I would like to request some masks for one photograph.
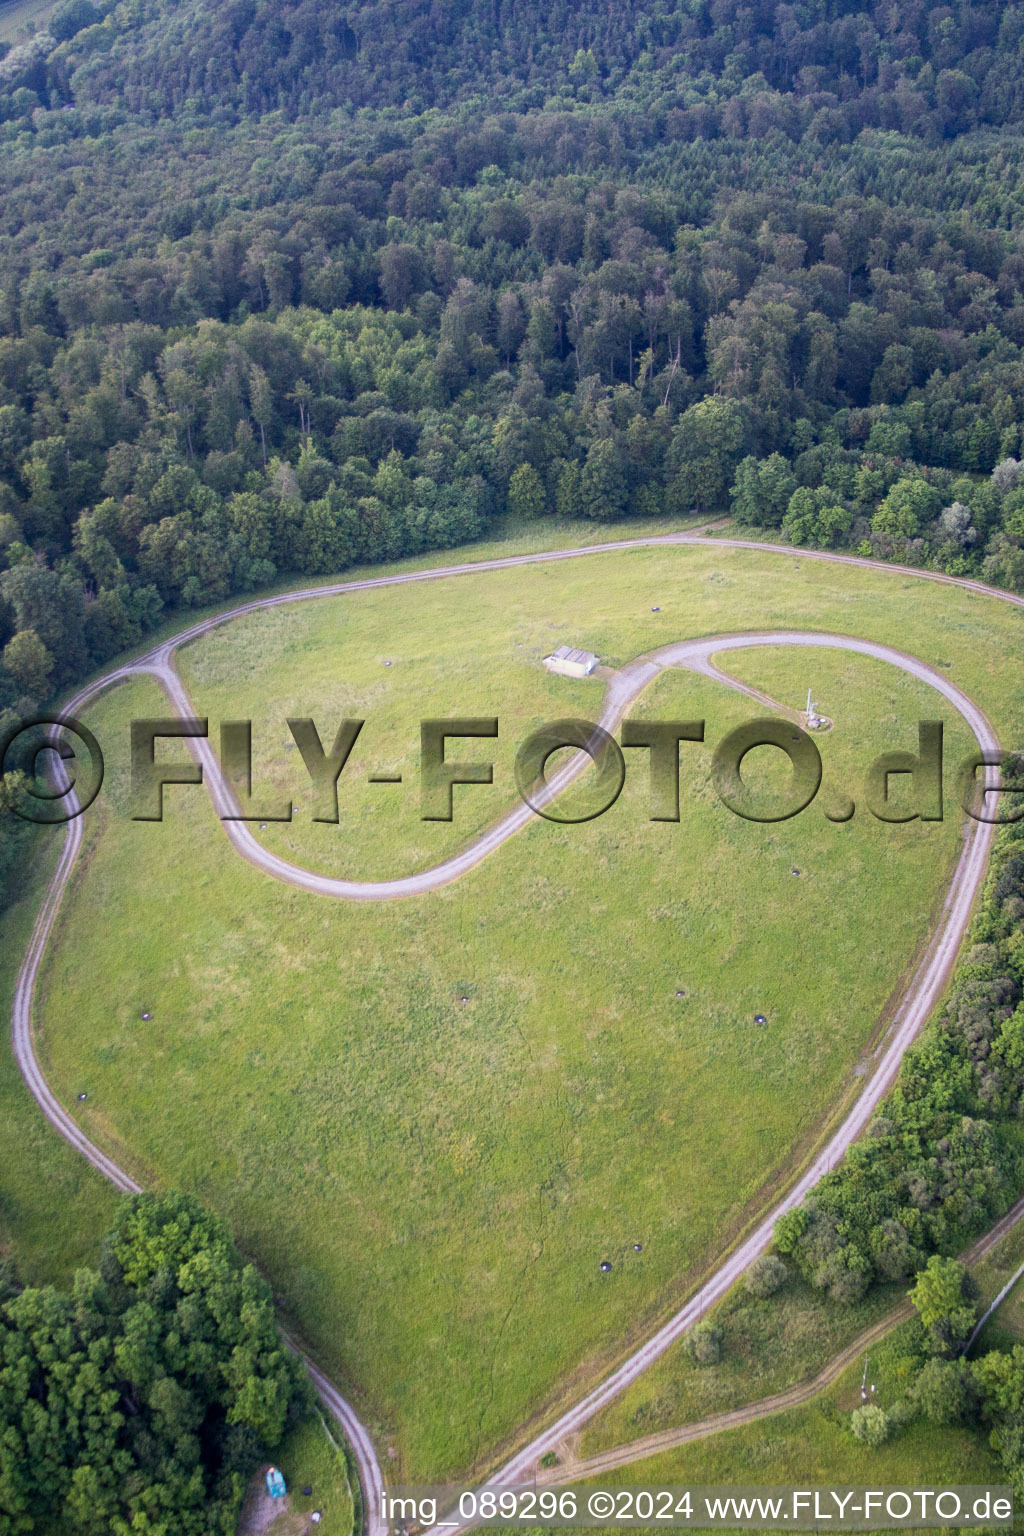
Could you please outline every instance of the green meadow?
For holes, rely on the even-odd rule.
[[[5,4],[0,4],[0,41],[14,45],[25,40],[29,30],[42,31],[54,7],[54,0],[6,0]]]
[[[0,1257],[13,1256],[22,1283],[70,1286],[76,1267],[98,1262],[101,1239],[107,1229],[117,1196],[110,1185],[49,1127],[27,1089],[14,1061],[8,1028],[0,1035]],[[41,829],[26,855],[18,898],[0,914],[0,1008],[9,1020],[16,974],[59,850],[47,829]]]
[[[668,1482],[819,1486],[930,1486],[1005,1483],[1005,1472],[989,1447],[983,1427],[936,1428],[919,1417],[885,1445],[872,1451],[855,1440],[849,1430],[849,1414],[860,1402],[860,1385],[865,1378],[876,1387],[876,1398],[886,1407],[906,1392],[906,1361],[901,1357],[904,1323],[858,1355],[832,1385],[804,1405],[630,1464],[595,1480],[600,1486]],[[860,1332],[883,1317],[906,1295],[906,1284],[888,1286],[851,1305],[832,1304],[791,1272],[780,1290],[768,1299],[753,1299],[740,1284],[713,1311],[722,1333],[722,1357],[714,1366],[699,1366],[675,1354],[670,1372],[663,1361],[636,1386],[647,1392],[626,1421],[629,1394],[587,1427],[578,1450],[583,1456],[614,1443],[616,1427],[623,1441],[660,1429],[695,1422],[712,1414],[761,1399],[815,1374]],[[1019,1223],[971,1271],[979,1289],[979,1311],[990,1303],[1024,1258],[1024,1227]],[[972,1353],[1011,1348],[1023,1334],[1017,1286],[984,1330]]]
[[[859,1405],[864,1357],[853,1363],[831,1388],[803,1406],[633,1463],[614,1472],[602,1474],[594,1486],[614,1488],[623,1485],[749,1486],[852,1489],[942,1488],[965,1486],[1004,1487],[1007,1477],[981,1431],[958,1426],[936,1427],[918,1418],[881,1447],[869,1447],[856,1440],[849,1430],[850,1412]],[[869,1369],[883,1407],[902,1395],[901,1383],[875,1354]]]
[[[14,1252],[21,1276],[26,1282],[69,1284],[77,1265],[96,1261],[116,1195],[46,1124],[22,1080],[11,1054],[8,1034],[4,1030],[0,1047],[0,1255]],[[676,529],[664,521],[601,524],[552,518],[526,524],[502,519],[488,539],[449,553],[451,561],[476,561],[579,544],[665,533]],[[14,985],[29,934],[58,853],[52,834],[40,830],[24,859],[18,898],[0,913],[0,1006],[8,1017]],[[438,561],[436,553],[358,572],[361,577],[427,568]],[[0,39],[10,18],[23,7],[18,0],[0,8]],[[164,639],[183,626],[180,612],[157,635]],[[167,704],[154,692],[146,706],[165,714]],[[695,519],[681,519],[676,526],[684,528]]]
[[[43,1062],[66,1103],[87,1090],[81,1123],[145,1182],[189,1188],[229,1216],[240,1245],[265,1268],[292,1324],[352,1395],[392,1458],[396,1480],[437,1480],[489,1462],[531,1416],[570,1399],[653,1328],[792,1175],[862,1082],[856,1071],[941,896],[959,846],[959,818],[889,827],[862,813],[840,826],[822,815],[830,795],[851,792],[878,751],[916,744],[916,720],[943,716],[951,763],[968,749],[967,731],[929,688],[865,657],[776,649],[728,654],[723,665],[786,706],[802,706],[808,685],[836,726],[819,740],[825,775],[819,801],[793,820],[758,826],[720,805],[710,785],[710,752],[724,732],[764,709],[713,680],[678,671],[660,676],[633,713],[707,721],[706,743],[681,749],[681,822],[650,822],[645,754],[630,750],[625,791],[608,814],[579,826],[535,822],[463,879],[423,898],[378,904],[332,902],[272,881],[234,854],[201,789],[170,788],[162,825],[129,820],[128,720],[168,712],[156,682],[141,678],[104,696],[87,714],[107,753],[108,783],[87,824],[88,845],[49,951],[38,1021]],[[549,677],[539,660],[562,640],[591,648],[611,667],[671,639],[746,628],[805,627],[877,637],[940,665],[983,705],[1009,742],[1023,725],[1014,668],[1024,616],[1002,604],[898,576],[707,546],[622,553],[312,601],[226,624],[179,656],[198,713],[254,720],[254,788],[295,799],[295,820],[258,835],[309,867],[374,878],[427,867],[468,842],[515,800],[510,761],[524,736],[541,719],[598,711],[602,682]],[[454,743],[459,759],[495,762],[494,786],[457,789],[453,822],[421,822],[417,779],[421,717],[498,715],[499,740]],[[311,714],[326,741],[342,716],[367,720],[340,785],[338,826],[311,823],[302,765],[283,721]],[[757,753],[750,774],[778,792],[784,775]],[[402,772],[402,786],[368,785],[367,773]]]
[[[682,1350],[672,1349],[618,1399],[586,1426],[579,1439],[578,1454],[584,1458],[663,1430],[685,1425],[765,1399],[812,1378],[866,1329],[882,1319],[906,1294],[907,1285],[878,1287],[856,1303],[835,1303],[790,1272],[781,1289],[766,1300],[750,1297],[742,1284],[733,1287],[709,1315],[722,1332],[721,1357],[715,1365],[703,1366],[690,1360]]]

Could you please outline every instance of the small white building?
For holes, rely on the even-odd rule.
[[[591,675],[598,663],[598,657],[590,652],[561,645],[552,654],[544,658],[544,664],[551,672],[573,677],[585,677]]]

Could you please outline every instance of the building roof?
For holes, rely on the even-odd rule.
[[[587,666],[595,664],[598,659],[596,654],[566,645],[560,645],[552,654],[551,659],[565,661]]]

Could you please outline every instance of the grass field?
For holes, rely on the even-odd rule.
[[[851,1410],[859,1404],[864,1359],[856,1361],[829,1390],[806,1406],[645,1459],[599,1478],[601,1488],[628,1485],[707,1485],[900,1488],[940,1488],[962,1485],[1003,1486],[1007,1479],[983,1432],[959,1427],[936,1427],[917,1419],[884,1445],[871,1449],[854,1439],[848,1428]],[[869,1374],[878,1388],[877,1400],[884,1406],[903,1394],[898,1380],[888,1375],[883,1357],[873,1357]]]
[[[100,1241],[109,1223],[116,1198],[114,1190],[48,1126],[23,1082],[12,1056],[9,1033],[5,1028],[0,1039],[0,1251],[12,1250],[23,1283],[70,1285],[75,1269],[98,1259]],[[38,835],[25,865],[19,899],[0,915],[0,1008],[9,1019],[15,976],[58,851],[45,831]]]
[[[856,1304],[835,1304],[791,1272],[783,1287],[769,1299],[752,1299],[741,1285],[733,1288],[709,1316],[722,1329],[722,1357],[713,1367],[692,1363],[681,1350],[673,1350],[583,1430],[578,1449],[582,1458],[658,1431],[691,1423],[766,1398],[813,1377],[865,1329],[888,1313],[906,1293],[906,1285],[877,1288]]]
[[[45,1124],[15,1067],[5,1029],[0,1051],[0,1251],[15,1251],[23,1278],[34,1283],[67,1283],[78,1264],[94,1261],[116,1196]],[[515,554],[673,531],[699,520],[601,524],[552,518],[523,524],[504,518],[495,524],[488,539],[445,553],[451,562],[471,562]],[[9,1017],[11,997],[27,939],[57,852],[50,834],[42,832],[24,869],[20,900],[0,914],[0,995],[5,1017]],[[438,554],[433,554],[358,571],[359,576],[423,569],[437,563]],[[171,617],[139,651],[184,627],[181,613]],[[27,8],[16,2],[0,6],[0,40],[16,14]],[[161,696],[152,695],[152,704],[163,714],[166,706]],[[288,591],[288,582],[270,590]],[[198,618],[218,610],[200,610]]]
[[[856,1088],[853,1068],[927,922],[957,846],[958,823],[890,828],[863,817],[835,827],[816,808],[790,822],[757,828],[719,807],[708,786],[709,749],[684,750],[681,825],[646,821],[646,771],[633,771],[615,811],[582,828],[535,825],[463,881],[423,900],[369,907],[327,902],[269,881],[234,855],[198,790],[171,790],[163,827],[128,822],[124,762],[129,716],[167,711],[155,684],[139,680],[89,711],[108,753],[108,796],[90,822],[89,854],[51,950],[41,1022],[44,1059],[66,1101],[88,1088],[82,1123],[145,1178],[190,1187],[230,1216],[242,1246],[259,1258],[307,1339],[354,1392],[408,1480],[454,1473],[486,1454],[543,1400],[578,1387],[679,1299],[837,1102]],[[943,663],[1011,738],[1021,725],[1011,665],[1022,616],[997,604],[916,582],[911,613],[900,577],[773,557],[767,582],[764,556],[703,548],[638,552],[325,600],[240,621],[188,649],[182,664],[199,711],[257,720],[258,783],[302,770],[258,723],[295,711],[324,719],[366,711],[367,757],[342,788],[342,825],[272,829],[302,861],[355,874],[399,873],[450,852],[511,800],[507,757],[532,719],[595,707],[600,685],[548,679],[537,658],[562,637],[589,646],[614,665],[666,639],[780,623],[867,634]],[[837,726],[822,742],[827,787],[860,780],[868,760],[936,712],[935,695],[879,664],[827,653],[773,653],[730,654],[727,664],[784,702],[802,702],[808,682]],[[414,775],[421,713],[499,714],[496,756],[494,790],[463,790],[453,824],[419,822],[415,788],[368,790],[365,771],[397,764]],[[658,680],[642,706],[661,717],[706,715],[709,743],[759,708],[710,681],[675,673]],[[394,816],[371,812],[373,795],[393,795]]]
[[[31,22],[36,30],[42,30],[55,6],[55,0],[8,0],[0,5],[0,42],[16,43],[24,40],[26,26]]]

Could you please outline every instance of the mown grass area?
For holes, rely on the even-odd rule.
[[[597,715],[604,688],[598,676],[579,681],[546,674],[541,659],[563,641],[588,647],[613,667],[670,640],[729,630],[789,624],[855,633],[902,645],[906,622],[904,592],[912,587],[929,614],[918,641],[957,682],[964,650],[986,625],[973,620],[970,594],[951,594],[910,578],[831,568],[784,556],[772,557],[770,586],[758,579],[763,556],[704,547],[644,550],[503,572],[479,572],[398,592],[384,589],[253,613],[180,650],[177,663],[199,713],[209,715],[215,740],[222,720],[244,718],[253,720],[253,781],[258,804],[272,814],[292,800],[295,818],[289,823],[271,821],[259,835],[272,850],[307,867],[345,876],[386,878],[433,865],[477,836],[513,799],[512,765],[517,749],[539,722],[566,714]],[[452,740],[447,757],[494,764],[494,785],[456,790],[453,822],[422,821],[418,775],[421,719],[468,716],[499,718],[499,740]],[[342,718],[365,720],[340,782],[338,826],[312,821],[314,793],[285,721],[293,716],[312,717],[328,750]],[[803,707],[808,681],[820,691],[824,679],[808,665],[795,673],[789,702]],[[1009,642],[1023,627],[1021,614],[992,602]],[[947,644],[935,652],[935,625],[948,613]],[[370,784],[367,776],[379,773],[401,774],[402,785]],[[909,731],[900,744],[917,744],[913,720]],[[885,600],[871,590],[880,581],[889,588]],[[613,564],[617,575],[606,589],[603,575]],[[992,676],[991,658],[972,656]],[[1012,701],[1000,687],[1002,706]]]
[[[465,581],[496,580],[507,588],[507,573],[480,573],[415,589],[415,625],[407,625],[401,592],[358,593],[358,616],[351,613],[351,594],[248,615],[180,650],[175,660],[198,708],[209,713],[214,737],[224,719],[249,718],[253,723],[253,785],[270,812],[292,800],[295,818],[290,824],[270,823],[260,839],[284,856],[324,872],[378,879],[428,866],[474,837],[509,804],[515,751],[537,725],[554,717],[597,709],[603,686],[597,678],[581,681],[549,676],[539,663],[557,645],[577,638],[575,629],[544,612],[544,598],[569,566],[555,564],[513,573],[526,602],[519,628],[512,613],[471,601],[473,634],[460,638]],[[611,524],[554,519],[508,525],[484,543],[345,574],[355,580],[414,572],[444,563],[478,564],[494,558],[661,535],[701,523],[694,519]],[[495,762],[494,788],[456,789],[457,817],[453,824],[422,821],[418,785],[421,720],[433,717],[501,717],[498,741],[451,740],[447,758]],[[291,716],[314,717],[326,751],[343,717],[366,721],[342,776],[337,830],[310,821],[315,795],[286,723]],[[366,782],[369,773],[402,774],[404,788]],[[350,618],[356,617],[359,632],[349,633]]]
[[[41,1283],[51,1279],[63,1284],[77,1264],[94,1258],[107,1220],[104,1181],[79,1164],[81,1160],[44,1126],[14,1064],[5,1030],[0,1053],[0,1092],[8,1093],[0,1130],[9,1134],[0,1164],[0,1248],[14,1252],[25,1277]],[[486,540],[385,565],[353,569],[338,579],[354,579],[426,569],[439,563],[470,564],[489,559],[620,539],[660,535],[698,525],[702,519],[686,518],[595,524],[589,520],[552,518],[532,522],[498,519]],[[21,900],[0,914],[0,992],[5,1017],[9,1017],[10,997],[30,929],[57,854],[58,833],[40,832],[32,859],[26,863]],[[239,604],[237,597],[217,607],[173,615],[136,650],[141,653],[194,620]],[[0,40],[7,38],[13,20],[31,9],[36,0],[13,0],[0,6]],[[157,713],[167,712],[163,695],[154,694],[151,701]],[[268,590],[286,591],[302,583],[293,581]],[[53,1200],[47,1200],[42,1192],[53,1189]],[[44,10],[52,9],[52,0],[44,0]]]
[[[714,1319],[723,1329],[723,1359],[718,1366],[702,1369],[688,1360],[681,1345],[671,1350],[626,1392],[586,1426],[581,1438],[580,1454],[586,1456],[663,1428],[696,1420],[768,1396],[816,1374],[841,1349],[900,1299],[906,1287],[879,1288],[853,1307],[829,1302],[792,1273],[781,1293],[767,1300],[756,1300],[736,1286],[714,1311]],[[798,708],[807,698],[791,688],[792,661],[784,652],[724,652],[719,663],[734,676],[759,687],[790,708]],[[835,731],[847,732],[851,728],[848,682],[843,676],[846,661],[813,653],[805,671],[823,714],[836,716]],[[871,732],[877,740],[882,719],[892,738],[911,720],[898,675],[881,663],[871,663],[876,669],[875,703],[879,722],[871,721]],[[1013,1230],[975,1272],[985,1300],[991,1299],[1024,1257],[1024,1229]],[[946,734],[947,762],[951,767],[958,761],[955,737]],[[995,1318],[977,1347],[984,1349]],[[1000,1311],[999,1318],[1014,1304],[1012,1295]],[[828,779],[820,793],[827,804]],[[856,784],[848,788],[856,798]]]
[[[288,1491],[286,1505],[269,1526],[263,1526],[255,1515],[258,1508],[268,1505],[263,1471],[255,1481],[247,1497],[239,1529],[243,1534],[255,1529],[268,1530],[272,1536],[300,1536],[312,1528],[308,1515],[317,1510],[322,1517],[315,1528],[324,1536],[351,1536],[354,1521],[353,1490],[359,1483],[348,1465],[345,1452],[335,1442],[333,1428],[329,1433],[320,1417],[313,1414],[290,1432],[275,1456],[275,1463],[284,1475]],[[308,1487],[312,1490],[307,1496],[303,1490]]]
[[[722,1357],[714,1366],[702,1366],[690,1361],[682,1350],[673,1350],[584,1429],[578,1453],[583,1458],[658,1431],[691,1423],[766,1398],[813,1377],[865,1329],[891,1311],[907,1292],[904,1285],[873,1289],[868,1296],[855,1304],[836,1304],[791,1272],[782,1289],[768,1299],[754,1299],[739,1284],[707,1315],[722,1331]]]
[[[248,717],[253,723],[253,786],[257,802],[272,812],[283,801],[294,800],[295,820],[257,829],[264,844],[307,868],[360,877],[385,878],[428,867],[471,840],[510,804],[515,795],[512,770],[516,749],[540,723],[568,714],[593,715],[599,708],[604,685],[596,678],[580,680],[551,676],[540,659],[570,636],[555,620],[528,621],[526,641],[511,616],[480,612],[469,589],[472,582],[495,579],[487,573],[399,592],[384,589],[248,615],[181,650],[176,662],[198,712],[209,717],[215,738],[222,720]],[[498,739],[453,738],[445,748],[448,761],[494,763],[494,785],[456,788],[452,823],[422,820],[419,782],[420,720],[453,717],[499,718]],[[327,751],[343,718],[366,721],[339,782],[339,822],[336,827],[311,820],[315,793],[285,720],[312,716]],[[370,784],[369,773],[402,774],[402,784]],[[465,601],[475,610],[467,635],[459,634]],[[535,581],[547,586],[556,567],[536,567]]]
[[[167,709],[148,680],[114,692],[89,713],[108,754],[108,795],[90,821],[90,855],[51,952],[43,1017],[44,1053],[66,1098],[88,1087],[83,1123],[148,1178],[189,1187],[230,1216],[242,1246],[259,1258],[306,1339],[354,1393],[408,1481],[453,1474],[488,1453],[543,1401],[577,1390],[679,1299],[840,1100],[858,1087],[852,1071],[904,966],[924,933],[958,842],[958,821],[892,828],[862,817],[836,827],[818,811],[766,828],[739,821],[717,803],[707,782],[710,747],[683,751],[683,822],[647,822],[646,766],[633,773],[615,810],[582,828],[536,824],[462,881],[422,900],[366,906],[327,902],[268,880],[234,855],[199,790],[171,790],[162,827],[126,820],[127,719]],[[703,547],[609,555],[554,567],[460,577],[443,584],[325,600],[258,620],[289,640],[267,644],[267,669],[248,673],[251,619],[234,627],[236,677],[229,678],[231,630],[219,631],[188,654],[197,708],[245,715],[253,677],[283,699],[299,689],[291,661],[357,678],[364,654],[430,655],[440,677],[439,599],[447,590],[449,651],[492,679],[491,712],[539,710],[537,652],[514,643],[550,617],[613,664],[678,636],[775,623],[874,634],[951,667],[1009,733],[1020,707],[1010,663],[1021,617],[1000,605],[919,584],[911,608],[900,580],[869,572],[819,567]],[[871,663],[823,652],[727,658],[802,700],[808,680],[838,725],[821,742],[827,785],[859,781],[868,760],[937,709],[932,692]],[[707,716],[709,743],[752,712],[751,702],[709,680],[672,673],[652,687],[644,707],[669,717]],[[414,850],[410,821],[367,831],[359,875],[395,846]],[[470,836],[471,821],[437,825],[448,849]],[[509,803],[510,781],[502,776],[478,818]],[[567,683],[565,713],[594,684]]]
[[[535,520],[521,520],[506,516],[494,520],[485,539],[380,564],[351,566],[331,576],[315,578],[293,576],[253,593],[236,593],[224,601],[192,609],[176,608],[166,610],[162,621],[139,645],[117,657],[117,663],[137,656],[201,620],[232,612],[245,602],[337,584],[435,569],[440,566],[471,567],[493,559],[610,544],[623,540],[660,537],[681,532],[701,533],[708,519],[696,516],[649,519],[630,519],[601,523],[581,518],[548,517]],[[92,676],[109,670],[110,662]]]

